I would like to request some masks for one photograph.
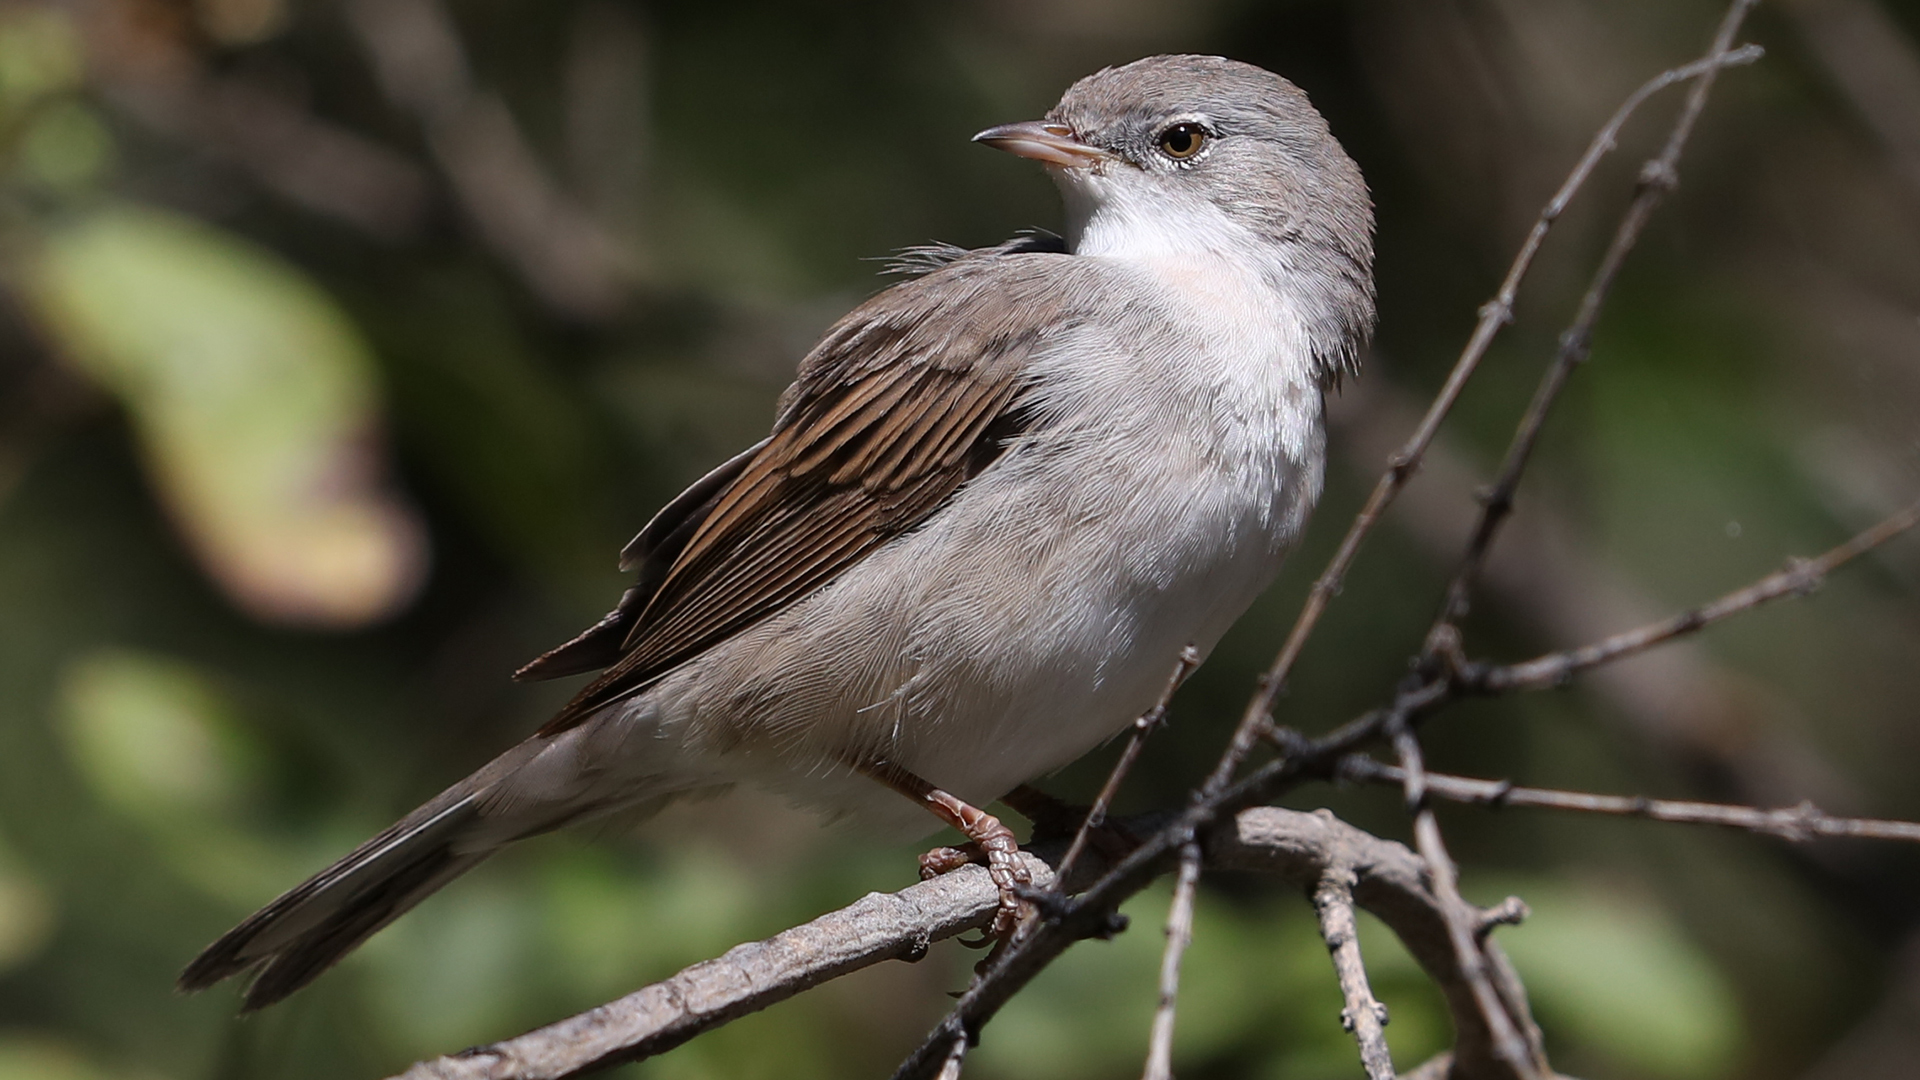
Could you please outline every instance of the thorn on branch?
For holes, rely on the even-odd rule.
[[[1472,494],[1473,500],[1492,514],[1505,514],[1511,511],[1513,504],[1513,493],[1496,485],[1488,484],[1476,488]]]
[[[1650,159],[1642,165],[1637,178],[1637,185],[1643,189],[1657,188],[1663,193],[1669,193],[1678,187],[1678,171],[1674,163],[1663,158]]]
[[[1356,1017],[1351,1007],[1341,1009],[1339,1017],[1342,1030],[1349,1034],[1354,1034],[1357,1026]],[[1388,1026],[1390,1022],[1390,1015],[1388,1007],[1382,1002],[1374,1001],[1373,1006],[1374,1022],[1382,1027]]]
[[[1462,633],[1452,621],[1440,620],[1431,628],[1422,649],[1423,668],[1430,677],[1439,677],[1453,683],[1465,662]]]
[[[1565,330],[1560,337],[1559,342],[1561,353],[1571,365],[1584,362],[1591,352],[1591,327],[1586,322]]]
[[[1498,904],[1482,910],[1475,931],[1476,939],[1482,941],[1497,927],[1520,925],[1531,913],[1529,906],[1517,896],[1509,896]]]
[[[1798,597],[1808,596],[1817,591],[1823,583],[1825,575],[1822,569],[1815,561],[1799,557],[1788,559],[1783,572],[1789,580],[1789,587],[1792,594]]]

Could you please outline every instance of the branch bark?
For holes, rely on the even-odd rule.
[[[1194,909],[1203,857],[1198,843],[1188,843],[1181,851],[1174,896],[1166,928],[1167,943],[1163,953],[1160,975],[1158,1004],[1151,1028],[1148,1052],[1142,1080],[1172,1080],[1172,1046],[1178,1000],[1180,968],[1185,952],[1192,940]]]
[[[1352,892],[1356,877],[1349,868],[1331,868],[1314,890],[1311,898],[1318,916],[1322,936],[1328,947],[1344,1000],[1342,1024],[1354,1035],[1368,1080],[1395,1080],[1395,1073],[1384,1030],[1389,1018],[1386,1007],[1373,996],[1359,945]]]
[[[1427,796],[1490,807],[1525,806],[1646,819],[1672,823],[1703,824],[1734,828],[1802,843],[1818,837],[1887,840],[1920,843],[1920,824],[1906,821],[1834,817],[1805,801],[1790,807],[1772,809],[1692,801],[1656,799],[1515,786],[1510,781],[1496,781],[1427,772],[1423,781]],[[1337,770],[1340,777],[1398,786],[1405,784],[1405,770],[1354,754],[1342,762]]]
[[[852,971],[891,959],[918,960],[933,942],[983,927],[997,910],[998,895],[984,867],[972,865],[892,894],[870,894],[853,904],[762,941],[745,944],[605,1005],[507,1040],[416,1064],[394,1080],[555,1080],[656,1055],[707,1031]],[[1337,866],[1352,874],[1353,902],[1383,919],[1446,995],[1456,1028],[1457,1077],[1485,1076],[1471,1064],[1487,1060],[1490,1039],[1449,944],[1446,920],[1424,874],[1421,859],[1403,845],[1373,836],[1320,811],[1309,813],[1262,806],[1243,811],[1202,839],[1207,867],[1272,874],[1302,888],[1312,888]],[[1037,889],[1049,886],[1054,878],[1046,858],[1024,853]],[[1129,829],[1149,834],[1166,823],[1164,815],[1127,821]],[[1104,870],[1096,848],[1083,861],[1089,877]],[[939,1066],[951,1059],[952,1042],[942,1042]],[[1039,854],[1058,858],[1059,846],[1040,845]]]

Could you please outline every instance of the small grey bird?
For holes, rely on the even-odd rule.
[[[981,808],[1116,735],[1155,701],[1186,646],[1204,655],[1272,578],[1322,488],[1325,390],[1353,367],[1374,320],[1371,203],[1360,173],[1298,87],[1256,66],[1208,56],[1154,56],[1079,80],[1044,120],[989,128],[975,140],[1043,163],[1065,196],[1065,239],[1028,237],[983,250],[920,249],[916,276],[886,289],[839,321],[803,360],[766,439],[714,470],[665,507],[621,554],[638,579],[605,619],[518,672],[526,679],[602,671],[542,729],[213,942],[180,977],[186,991],[256,968],[244,1008],[269,1005],[301,987],[380,928],[505,844],[582,820],[652,811],[679,797],[751,782],[831,814],[914,835],[951,823],[982,847],[1004,900],[997,932],[1011,929],[1021,873],[1011,832]]]

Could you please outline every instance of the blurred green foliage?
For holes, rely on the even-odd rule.
[[[437,2],[473,92],[422,111],[394,92],[345,6],[266,0],[112,0],[0,7],[0,440],[0,1080],[366,1077],[554,1019],[912,877],[914,851],[831,830],[752,794],[674,808],[634,836],[561,836],[523,845],[421,906],[294,1000],[242,1022],[229,991],[174,997],[172,976],[214,934],[537,725],[568,688],[511,685],[505,675],[618,598],[613,552],[679,486],[760,435],[794,362],[830,320],[881,285],[868,258],[932,238],[979,245],[1058,218],[1038,171],[967,144],[980,127],[1038,115],[1078,74],[1159,50],[1219,50],[1300,81],[1368,172],[1379,208],[1382,327],[1355,411],[1414,404],[1436,384],[1540,200],[1627,88],[1698,50],[1718,9],[1707,0],[1337,0],[1035,3]],[[1520,524],[1547,529],[1576,555],[1551,589],[1490,590],[1468,627],[1475,652],[1516,657],[1574,643],[1551,605],[1595,616],[1694,603],[1837,540],[1920,489],[1920,201],[1884,153],[1879,114],[1822,60],[1817,4],[1766,6],[1751,28],[1772,58],[1724,77],[1670,204],[1634,260],[1523,496]],[[1534,917],[1501,933],[1567,1073],[1680,1080],[1800,1075],[1902,989],[1920,866],[1910,852],[1460,808],[1443,815],[1473,897],[1524,896]],[[1462,706],[1430,729],[1438,768],[1609,791],[1822,803],[1886,817],[1919,814],[1920,553],[1909,540],[1800,601],[1731,624],[1679,653],[1556,695]],[[1181,1076],[1303,1079],[1358,1074],[1324,947],[1302,899],[1257,879],[1208,879],[1187,964],[1177,1050]],[[862,971],[621,1072],[655,1078],[881,1076],[944,1009],[975,957],[947,944],[921,962]],[[1075,949],[991,1025],[967,1075],[1098,1079],[1138,1072],[1167,894],[1131,903],[1132,931]],[[1373,542],[1290,688],[1282,719],[1315,730],[1380,701],[1417,645],[1460,537],[1401,514]],[[1122,808],[1172,805],[1201,774],[1377,467],[1342,423],[1320,518],[1284,577],[1184,692]],[[1658,122],[1645,120],[1567,218],[1448,435],[1448,454],[1478,474],[1502,445]],[[1437,994],[1380,925],[1363,922],[1363,944],[1403,1068],[1448,1044]],[[571,247],[582,229],[619,251],[618,311],[555,304],[552,266],[600,266]],[[1395,837],[1405,824],[1392,793],[1312,789],[1295,798]],[[494,115],[492,172],[464,173],[448,117]],[[1046,784],[1085,799],[1111,762],[1111,747]],[[497,216],[556,204],[577,224],[514,233]]]

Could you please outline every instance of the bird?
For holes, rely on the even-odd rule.
[[[1114,737],[1154,704],[1182,655],[1205,655],[1275,576],[1323,487],[1326,396],[1357,369],[1375,320],[1373,203],[1361,172],[1300,88],[1259,66],[1210,55],[1160,55],[1100,70],[1074,83],[1043,119],[987,128],[974,141],[1040,163],[1063,195],[1065,228],[974,250],[939,245],[908,250],[904,276],[843,316],[801,360],[767,437],[714,469],[661,509],[620,554],[633,583],[604,619],[515,673],[521,680],[599,673],[537,731],[210,944],[178,978],[185,992],[250,973],[241,1008],[249,1012],[287,997],[427,896],[513,841],[594,819],[640,818],[670,802],[746,783],[903,840],[952,824],[982,849],[1002,901],[992,931],[1004,937],[1019,918],[1024,871],[1012,831],[984,809]]]

